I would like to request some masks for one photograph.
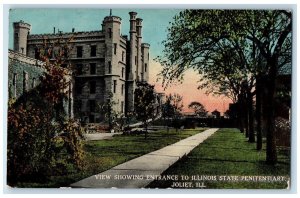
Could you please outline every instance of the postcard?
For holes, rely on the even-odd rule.
[[[291,189],[291,107],[293,16],[292,10],[268,9],[150,9],[46,8],[14,8],[9,11],[8,89],[7,146],[7,185],[14,188],[40,188],[163,189]]]

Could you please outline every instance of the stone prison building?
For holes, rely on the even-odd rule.
[[[18,97],[22,92],[22,88],[33,87],[38,83],[38,75],[42,72],[41,61],[38,61],[39,57],[38,48],[46,38],[50,43],[59,38],[73,38],[70,42],[72,48],[69,54],[69,61],[73,65],[75,76],[72,82],[72,96],[69,97],[75,102],[69,102],[70,107],[67,109],[72,109],[69,113],[73,115],[73,108],[75,117],[86,123],[100,123],[103,119],[103,114],[97,110],[99,105],[111,100],[114,102],[114,110],[121,113],[126,113],[134,110],[134,91],[136,88],[136,83],[140,81],[148,82],[149,76],[149,49],[150,45],[146,43],[142,43],[142,19],[137,17],[137,12],[130,12],[130,26],[129,37],[121,34],[121,18],[117,16],[106,16],[102,23],[102,29],[94,31],[78,32],[73,28],[71,32],[63,33],[54,29],[52,34],[30,34],[31,25],[23,21],[13,23],[14,31],[14,49],[9,51],[10,63],[12,59],[18,59],[18,65],[10,66],[9,75],[9,88],[14,97]],[[163,94],[157,94],[157,102],[161,104]],[[158,105],[156,110],[159,111]],[[17,82],[21,83],[18,86]]]

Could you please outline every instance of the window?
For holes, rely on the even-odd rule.
[[[113,82],[113,93],[117,93],[116,92],[117,81],[115,79]]]
[[[29,91],[28,90],[28,73],[27,72],[23,72],[23,92]]]
[[[90,110],[90,112],[95,112],[95,106],[96,108],[95,100],[89,100]]]
[[[112,68],[111,61],[108,61],[108,72],[110,75]]]
[[[81,111],[82,110],[82,106],[83,106],[82,100],[76,100],[76,107],[78,111]]]
[[[121,89],[121,95],[125,94],[124,93],[124,84],[122,84]]]
[[[112,38],[112,29],[110,28],[108,29],[109,37],[110,38]]]
[[[17,89],[16,91],[17,87],[17,73],[14,73],[13,78],[13,84],[14,90],[14,94],[13,94],[15,98],[17,95]]]
[[[96,63],[90,63],[90,73],[91,75],[96,74]]]
[[[121,113],[124,113],[124,101],[121,101]]]
[[[144,67],[146,73],[147,71],[147,63],[145,63],[145,69]]]
[[[149,52],[148,54],[148,61],[149,59]]]
[[[77,66],[77,75],[82,75],[83,73],[83,66],[84,65],[80,64],[75,65]]]
[[[96,47],[98,46],[94,45],[92,46],[91,47],[91,51],[90,55],[91,57],[95,57],[96,55]]]
[[[34,88],[36,84],[36,79],[34,77],[32,80],[32,88]]]
[[[114,43],[114,53],[116,56],[117,50],[117,43]]]
[[[15,33],[15,37],[18,38],[19,36],[19,34],[17,33]]]
[[[94,123],[95,121],[95,116],[91,114],[89,116],[89,123]]]
[[[76,83],[75,85],[76,93],[78,94],[82,94],[82,86],[80,84]]]
[[[24,53],[24,49],[25,48],[21,47],[21,53]]]
[[[77,46],[77,57],[80,58],[82,57],[83,51],[83,47],[81,46]]]
[[[96,82],[95,81],[91,81],[90,84],[90,94],[95,94],[96,92]]]
[[[37,48],[35,48],[35,59],[39,59],[39,49]]]
[[[122,51],[122,61],[124,61],[124,57],[125,53],[126,52]]]
[[[123,79],[124,77],[125,68],[122,68],[122,72],[121,75]]]

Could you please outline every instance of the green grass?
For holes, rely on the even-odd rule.
[[[261,151],[257,152],[255,143],[248,143],[244,135],[235,129],[221,129],[197,147],[188,155],[180,161],[176,163],[166,171],[163,175],[186,175],[190,177],[193,175],[225,176],[223,175],[232,176],[261,176],[265,175],[274,176],[285,176],[289,177],[290,173],[290,157],[282,152],[278,152],[278,164],[274,165],[268,165],[265,163],[266,153],[265,148]],[[215,189],[267,189],[286,188],[287,186],[286,182],[255,182],[209,181],[203,181],[206,188]],[[172,186],[173,181],[154,181],[147,187],[154,188],[158,187],[161,188],[167,188]],[[193,182],[195,188],[195,182],[190,179],[186,182]]]
[[[148,153],[174,143],[180,140],[196,134],[205,130],[204,128],[199,128],[195,129],[189,129],[181,130],[177,132],[173,129],[168,132],[163,130],[147,134],[149,138],[145,139],[143,134],[137,135],[115,135],[112,139],[106,140],[91,141],[87,141],[84,143],[85,157],[85,165],[84,170],[70,174],[62,176],[52,176],[48,182],[42,184],[40,183],[19,183],[17,187],[65,187],[75,182],[95,174],[97,174],[109,169],[117,165],[132,159]]]

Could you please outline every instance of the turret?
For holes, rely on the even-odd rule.
[[[121,52],[120,47],[120,34],[121,22],[121,18],[116,16],[108,16],[103,19],[102,29],[105,35],[105,44],[106,48],[105,53],[105,83],[107,88],[105,92],[105,97],[107,100],[110,96],[109,93],[113,93],[115,93],[117,89],[118,91],[118,86],[120,86],[117,82],[117,75],[119,75],[118,66],[118,57]],[[113,100],[115,96],[114,94],[113,94]]]
[[[142,58],[143,56],[142,61],[143,59],[142,66],[142,79],[140,80],[145,81],[147,82],[149,79],[149,63],[150,59],[149,52],[150,45],[147,43],[142,43]]]
[[[25,55],[27,55],[27,38],[30,32],[31,26],[30,24],[26,23],[25,22],[21,20],[20,22],[15,22],[13,23],[14,33],[14,51],[19,52]]]
[[[136,23],[137,37],[137,59],[136,72],[137,80],[139,81],[141,80],[143,71],[142,70],[142,53],[141,49],[142,35],[142,20],[141,18],[137,18],[136,20],[137,24]]]

